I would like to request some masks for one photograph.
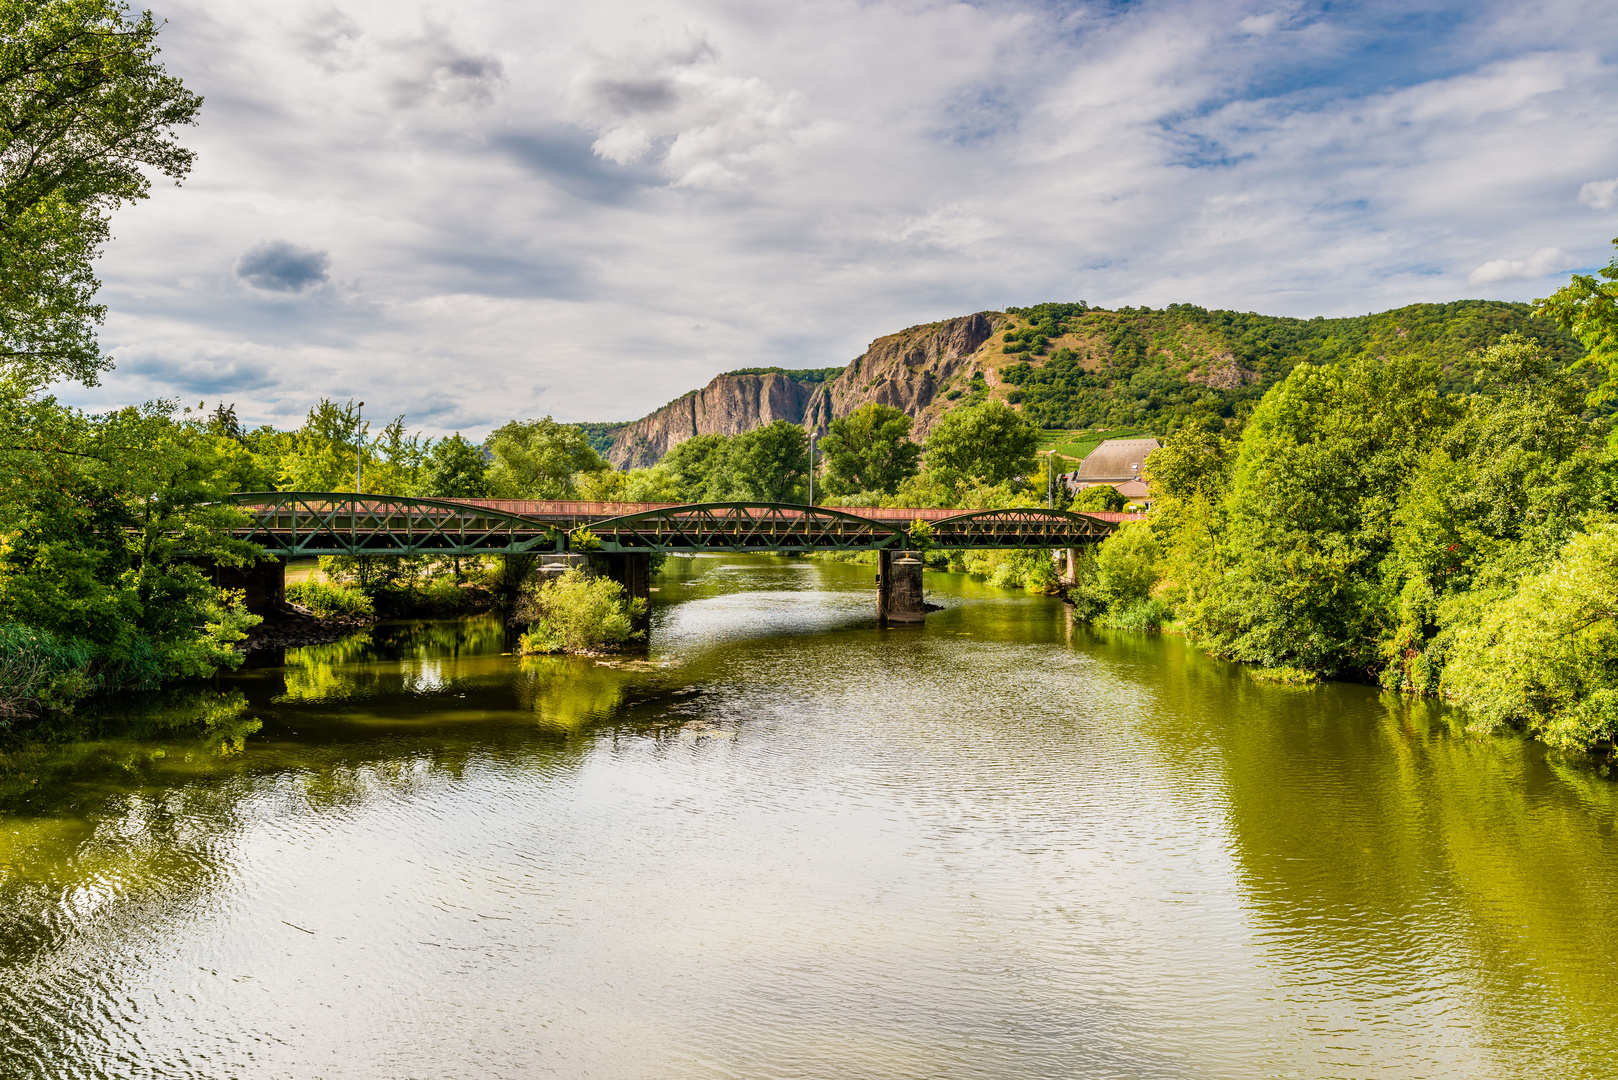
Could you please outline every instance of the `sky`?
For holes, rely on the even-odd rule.
[[[158,0],[164,63],[205,99],[198,126],[182,133],[198,162],[182,186],[155,183],[151,199],[119,209],[100,269],[108,314],[101,341],[117,365],[98,388],[59,387],[61,399],[93,409],[157,398],[232,403],[245,421],[293,428],[320,396],[366,401],[366,416],[477,437],[508,419],[631,420],[736,367],[845,365],[879,335],[954,316],[1051,300],[1160,306],[1175,302],[1293,316],[1361,314],[1426,300],[1535,298],[1609,260],[1618,230],[1618,5],[1603,2],[1291,2],[936,3],[925,0],[622,0],[459,3]]]

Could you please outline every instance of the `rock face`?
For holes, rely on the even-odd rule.
[[[779,373],[756,375],[720,375],[702,389],[687,394],[620,431],[605,457],[618,469],[654,465],[669,449],[698,434],[739,434],[782,419],[824,432],[829,422],[873,401],[903,410],[917,420],[910,436],[920,441],[948,404],[941,394],[946,384],[979,368],[992,378],[988,357],[979,354],[1007,317],[999,313],[986,312],[912,328],[878,339],[840,374],[822,383],[803,382]]]
[[[842,374],[824,383],[809,401],[803,422],[813,430],[824,430],[831,420],[845,416],[871,401],[903,410],[916,420],[910,436],[919,441],[943,412],[946,403],[940,396],[946,384],[960,375],[970,375],[973,368],[989,372],[988,358],[978,353],[1005,321],[1005,316],[994,312],[981,313],[916,327],[875,340],[863,355],[851,362]]]
[[[719,375],[702,389],[688,393],[620,431],[606,455],[608,461],[620,470],[654,465],[670,448],[696,435],[715,434],[734,435],[780,420],[802,423],[806,404],[819,387],[778,373],[758,375]]]

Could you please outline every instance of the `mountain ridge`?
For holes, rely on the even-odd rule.
[[[1096,309],[1081,301],[981,312],[914,326],[879,338],[841,370],[757,368],[722,375],[617,431],[605,456],[618,469],[654,465],[671,447],[697,434],[735,435],[781,419],[816,430],[872,401],[903,410],[916,421],[911,436],[919,441],[946,411],[998,397],[1043,428],[1149,425],[1167,431],[1196,416],[1235,417],[1300,363],[1323,364],[1368,351],[1417,351],[1445,367],[1447,389],[1460,392],[1471,385],[1463,357],[1511,332],[1526,333],[1566,365],[1584,353],[1578,342],[1555,324],[1533,318],[1530,305],[1502,301],[1467,300],[1407,306],[1362,316],[1304,319],[1175,305],[1164,308]]]

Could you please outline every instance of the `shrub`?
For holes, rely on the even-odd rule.
[[[91,649],[83,642],[63,643],[48,633],[13,623],[0,623],[0,721],[33,716],[43,709],[66,711],[76,701],[94,691],[96,682],[90,673]]]
[[[1098,484],[1081,490],[1073,499],[1070,509],[1076,512],[1093,511],[1122,511],[1128,501],[1115,488],[1106,484]]]
[[[301,605],[318,617],[344,616],[349,617],[367,617],[375,614],[372,599],[357,587],[311,579],[290,584],[286,588],[286,597],[291,602]]]
[[[635,629],[634,622],[646,612],[646,600],[626,598],[622,585],[609,579],[591,577],[571,567],[555,579],[532,584],[524,590],[512,618],[512,623],[529,625],[521,639],[521,652],[526,653],[588,652],[605,646],[613,646],[644,637],[644,632]]]

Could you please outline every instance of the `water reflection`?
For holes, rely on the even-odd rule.
[[[1170,639],[1075,626],[1061,605],[949,575],[928,576],[942,610],[921,628],[881,629],[873,618],[869,567],[759,558],[671,560],[655,598],[650,649],[613,660],[514,657],[498,619],[384,624],[337,645],[293,650],[188,696],[131,704],[0,757],[0,1059],[21,1076],[488,1075],[998,1077],[1609,1076],[1618,867],[1612,782],[1516,740],[1459,737],[1441,711],[1348,685],[1305,690],[1261,684]]]

